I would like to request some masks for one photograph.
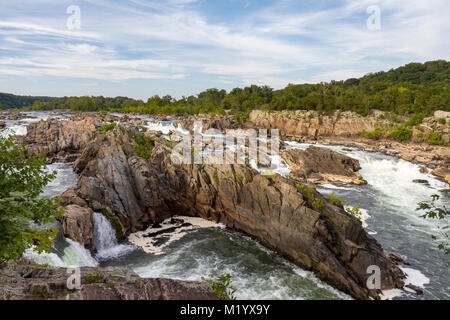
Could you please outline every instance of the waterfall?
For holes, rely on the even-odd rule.
[[[95,257],[99,260],[108,260],[121,257],[127,254],[136,249],[136,247],[132,245],[119,244],[116,238],[115,231],[112,227],[110,222],[103,214],[99,213],[94,213],[94,248],[97,252]]]

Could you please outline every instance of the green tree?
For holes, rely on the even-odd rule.
[[[432,219],[437,219],[445,223],[443,224],[445,225],[439,226],[440,232],[443,240],[438,244],[438,248],[444,251],[445,255],[450,253],[449,242],[449,232],[448,217],[450,213],[445,206],[441,207],[436,203],[440,197],[439,195],[432,195],[430,201],[425,201],[418,203],[416,210],[421,210],[426,212],[420,217]],[[437,241],[437,237],[433,235],[432,238]]]
[[[49,173],[44,170],[43,155],[28,157],[24,146],[15,145],[11,137],[5,138],[0,136],[0,263],[13,259],[20,258],[26,249],[33,247],[39,252],[49,252],[57,230],[46,227],[48,223],[54,222],[54,218],[62,214],[62,210],[58,210],[59,198],[47,199],[39,197],[45,187],[55,176],[55,172]]]

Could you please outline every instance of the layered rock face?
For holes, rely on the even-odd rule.
[[[222,223],[233,229],[249,235],[268,247],[277,251],[305,269],[314,271],[318,277],[358,299],[366,299],[370,296],[377,297],[377,292],[366,288],[367,268],[374,264],[381,269],[381,289],[403,287],[403,273],[383,251],[377,241],[366,233],[357,219],[347,214],[342,207],[331,206],[318,192],[306,193],[296,187],[296,181],[277,176],[265,177],[246,165],[175,165],[171,157],[173,145],[159,138],[149,131],[143,135],[154,142],[154,146],[147,160],[137,154],[137,137],[142,134],[135,128],[118,125],[114,131],[99,135],[87,144],[80,157],[75,163],[75,170],[81,174],[77,187],[66,200],[74,199],[78,203],[85,201],[92,210],[100,211],[117,219],[116,227],[126,234],[145,229],[150,223],[157,223],[174,215],[196,216]],[[322,204],[317,206],[317,200]]]
[[[217,300],[216,296],[210,287],[206,283],[166,279],[143,279],[128,268],[94,268],[86,267],[80,268],[80,288],[73,291],[68,290],[67,283],[72,273],[64,268],[44,268],[31,265],[22,265],[11,263],[0,267],[0,300],[106,300]]]
[[[358,133],[363,132],[372,132],[378,126],[385,128],[391,128],[399,124],[386,119],[383,112],[375,111],[369,116],[364,117],[353,112],[342,112],[329,116],[320,116],[314,111],[289,111],[271,112],[255,110],[250,113],[249,122],[244,125],[250,127],[278,129],[281,136],[289,140],[315,143],[319,141],[326,144],[344,145],[358,148],[370,152],[378,151],[392,156],[396,156],[411,162],[426,165],[431,168],[437,168],[450,169],[450,148],[443,146],[429,145],[427,138],[433,127],[436,132],[440,132],[442,141],[448,143],[450,136],[449,120],[445,125],[439,123],[438,119],[447,117],[447,112],[436,112],[435,116],[424,119],[429,125],[421,124],[421,130],[414,128],[412,141],[407,143],[382,138],[378,140],[368,139]]]
[[[63,121],[58,121],[53,119],[43,120],[37,123],[30,124],[27,128],[27,136],[19,138],[20,142],[27,144],[27,151],[31,154],[38,154],[42,152],[47,153],[47,162],[69,162],[73,161],[78,157],[80,152],[93,137],[95,129],[99,127],[102,122],[100,118],[94,117],[84,117],[83,119],[79,119]]]
[[[280,130],[280,134],[286,136],[305,136],[317,139],[324,136],[349,136],[356,135],[361,131],[374,131],[377,121],[377,117],[366,117],[350,112],[344,112],[331,116],[320,116],[314,111],[303,111],[305,110],[291,111],[269,112],[259,110],[255,110],[250,113],[249,120],[257,127],[272,128],[276,128]],[[378,120],[380,125],[388,124],[388,121]]]
[[[361,168],[358,160],[327,149],[310,146],[306,150],[290,149],[282,151],[281,154],[292,170],[290,174],[292,178],[316,184],[331,183],[354,184],[364,184],[366,183],[358,172]]]

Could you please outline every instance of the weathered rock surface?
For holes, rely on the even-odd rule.
[[[450,183],[450,168],[438,168],[432,171],[433,176],[434,175],[443,178],[443,180],[447,182],[448,183]]]
[[[0,300],[131,300],[218,300],[210,287],[206,283],[166,279],[143,279],[129,269],[113,267],[103,268],[94,268],[86,267],[80,268],[81,274],[81,287],[77,290],[68,290],[67,281],[71,274],[64,268],[43,268],[30,265],[24,265],[9,263],[0,267]]]
[[[245,126],[280,130],[280,134],[284,139],[310,143],[315,143],[319,142],[324,144],[343,145],[350,147],[356,147],[369,152],[380,152],[419,164],[424,164],[430,168],[439,168],[450,169],[450,148],[445,146],[428,145],[428,133],[434,130],[441,133],[441,139],[445,144],[450,135],[449,121],[446,125],[439,124],[438,118],[446,118],[447,113],[441,111],[436,113],[434,117],[427,118],[423,121],[428,121],[429,125],[422,125],[422,131],[413,129],[413,141],[406,143],[383,138],[377,140],[367,139],[358,133],[373,131],[378,125],[387,129],[399,124],[386,119],[385,115],[381,112],[373,111],[371,115],[364,117],[353,112],[337,112],[330,116],[321,116],[314,111],[305,111],[301,110],[295,111],[268,112],[259,110],[255,110],[250,114],[249,121]]]
[[[317,184],[330,183],[355,184],[363,184],[365,183],[358,171],[361,168],[358,160],[352,158],[328,149],[311,146],[305,150],[293,149],[284,150],[280,153],[291,168],[291,177],[295,179]]]
[[[95,134],[94,131],[102,124],[102,120],[98,117],[91,116],[87,116],[80,119],[72,119],[64,121],[58,121],[54,119],[42,120],[40,122],[31,124],[27,128],[27,135],[24,137],[19,137],[20,142],[26,143],[27,147],[27,151],[31,154],[38,154],[42,152],[47,153],[47,162],[72,162],[78,157],[81,151],[92,138]]]
[[[93,242],[93,225],[92,221],[93,217],[93,212],[90,208],[86,207],[81,207],[78,205],[72,204],[65,207],[64,215],[58,219],[61,223],[64,236],[78,242],[87,248],[92,248]]]
[[[231,228],[252,236],[266,246],[279,252],[303,268],[314,271],[319,277],[335,287],[360,299],[366,299],[370,296],[377,297],[377,293],[366,288],[367,266],[378,265],[382,271],[382,289],[402,287],[403,273],[383,251],[377,241],[366,233],[358,220],[345,212],[343,208],[330,205],[320,194],[314,192],[314,199],[298,190],[294,181],[279,176],[265,177],[249,167],[242,165],[175,165],[171,158],[172,146],[147,132],[147,138],[154,139],[155,145],[148,160],[139,157],[133,150],[135,130],[118,124],[115,130],[98,136],[88,143],[82,154],[75,164],[75,168],[80,175],[74,199],[82,198],[92,209],[105,211],[118,218],[121,227],[126,234],[144,229],[151,223],[157,223],[174,215],[197,216],[224,224]],[[312,204],[317,198],[322,203],[322,207],[314,209]],[[358,165],[350,161],[355,169]]]

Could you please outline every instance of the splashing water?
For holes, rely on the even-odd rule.
[[[99,213],[94,213],[94,247],[97,252],[95,256],[99,261],[106,260],[115,259],[128,254],[132,251],[136,249],[136,247],[132,245],[118,244],[115,232],[111,225],[110,221],[103,215]]]

